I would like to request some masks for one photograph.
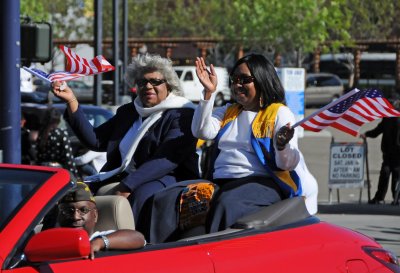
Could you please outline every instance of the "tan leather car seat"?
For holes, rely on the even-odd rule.
[[[106,195],[110,195],[114,194],[115,188],[121,182],[113,182],[115,183],[110,183],[103,186],[99,188],[99,189],[96,194],[98,196]]]
[[[122,229],[129,229],[134,230],[135,226],[134,219],[131,207],[129,201],[125,197],[113,195],[106,195],[102,196],[95,196],[96,203],[99,217],[95,229],[97,231],[115,230]]]

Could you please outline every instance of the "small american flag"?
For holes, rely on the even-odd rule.
[[[363,124],[384,117],[400,117],[400,112],[395,109],[387,99],[383,97],[382,93],[378,90],[367,90],[361,91],[357,89],[354,89],[340,98],[317,111],[308,117],[297,123],[292,127],[299,125],[308,130],[318,132],[327,127],[330,126],[356,137],[360,128]]]
[[[39,78],[49,83],[56,81],[66,81],[85,76],[84,74],[72,73],[65,71],[58,71],[51,73],[47,73],[41,70],[34,68],[29,68],[24,66],[23,69],[34,75]]]
[[[90,61],[86,59],[81,57],[74,52],[70,48],[60,45],[59,48],[65,55],[67,62],[66,70],[69,72],[87,75],[91,75],[111,71],[116,68],[110,64],[102,55],[97,56]]]
[[[50,73],[49,74],[45,72],[34,68],[22,67],[27,71],[36,76],[50,83],[56,81],[66,81],[85,76],[97,74],[114,70],[116,68],[110,64],[102,55],[97,56],[90,61],[86,59],[81,57],[74,52],[70,51],[72,50],[62,45],[61,44],[60,49],[65,55],[67,62],[66,71],[58,71]]]

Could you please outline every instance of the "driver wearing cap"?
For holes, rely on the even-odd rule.
[[[94,260],[94,253],[100,250],[117,249],[132,249],[144,247],[146,244],[144,237],[140,232],[133,230],[125,229],[119,230],[95,231],[95,226],[97,222],[98,216],[95,200],[88,186],[82,182],[77,182],[77,186],[66,194],[60,201],[58,206],[59,210],[58,218],[58,222],[61,227],[65,227],[80,228],[86,230],[90,238],[91,244],[91,251],[90,258]]]

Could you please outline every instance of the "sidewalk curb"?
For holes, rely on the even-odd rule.
[[[389,215],[400,216],[400,206],[396,205],[386,204],[376,205],[378,204],[369,204],[347,203],[341,204],[318,204],[318,214],[355,214],[378,215]]]

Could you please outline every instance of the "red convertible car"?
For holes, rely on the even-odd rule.
[[[285,200],[239,220],[231,229],[216,233],[192,237],[183,236],[179,241],[149,245],[144,248],[126,251],[100,251],[94,260],[88,259],[89,251],[89,239],[84,230],[70,228],[53,228],[41,231],[42,220],[51,210],[57,202],[75,184],[70,181],[68,172],[58,168],[5,164],[0,164],[0,202],[2,203],[0,213],[0,271],[10,273],[69,272],[120,272],[176,272],[208,273],[237,272],[300,272],[315,273],[340,272],[344,273],[389,272],[400,272],[397,258],[372,239],[354,231],[320,221],[317,217],[308,215],[301,197]],[[133,227],[131,211],[126,211],[123,218],[119,220],[115,209],[107,207],[116,205],[104,199],[125,198],[113,196],[98,197],[99,222],[100,228],[116,228],[126,225]]]

